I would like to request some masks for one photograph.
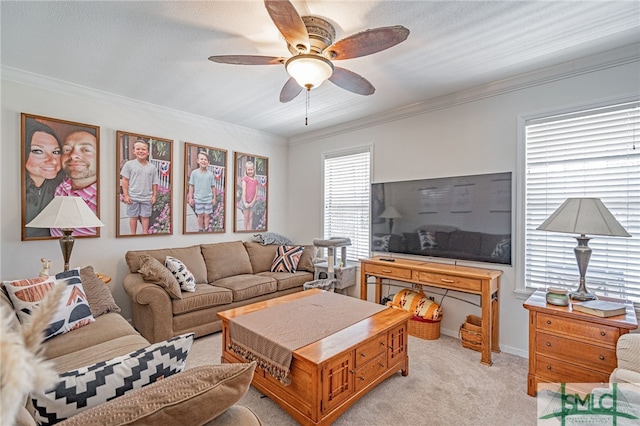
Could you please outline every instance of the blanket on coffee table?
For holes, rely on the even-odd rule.
[[[289,372],[293,355],[293,351],[324,338],[388,308],[384,306],[331,292],[323,292],[311,296],[302,298],[237,317],[229,321],[229,330],[232,350],[249,361],[255,360],[258,366],[285,385],[290,384]]]

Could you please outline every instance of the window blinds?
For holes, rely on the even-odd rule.
[[[568,197],[598,197],[632,236],[631,238],[593,236],[589,244],[592,254],[586,274],[586,289],[599,295],[623,298],[640,303],[640,102],[632,102],[619,105],[528,121],[526,125],[526,207],[525,230],[525,286],[536,288],[554,286],[576,289],[579,274],[573,248],[578,244],[573,235],[535,230]]]
[[[336,154],[326,154],[324,161],[324,238],[337,237],[350,238],[352,243],[347,249],[348,260],[355,261],[369,256],[369,216],[370,194],[370,149],[366,149]]]

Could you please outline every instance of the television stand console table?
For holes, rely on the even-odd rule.
[[[482,313],[482,329],[481,364],[492,365],[491,352],[500,352],[499,345],[499,294],[500,278],[502,271],[421,261],[408,259],[396,258],[392,261],[387,261],[379,257],[368,259],[361,259],[360,298],[367,301],[368,277],[375,277],[375,302],[380,304],[382,279],[387,279],[479,295]]]

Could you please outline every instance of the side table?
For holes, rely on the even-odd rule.
[[[626,314],[613,317],[605,318],[574,311],[571,304],[565,307],[546,304],[545,291],[538,290],[529,297],[524,306],[529,312],[529,366],[527,388],[527,393],[532,396],[536,396],[538,383],[544,382],[563,383],[593,383],[608,382],[609,376],[617,364],[616,353],[616,344],[620,336],[638,327],[636,315],[632,303],[620,300],[598,297],[602,299],[615,301],[627,304]]]

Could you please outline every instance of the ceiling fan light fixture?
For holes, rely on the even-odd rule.
[[[285,68],[290,76],[295,79],[300,86],[309,90],[318,87],[333,74],[334,67],[330,60],[315,54],[299,54],[288,59],[285,64]]]

